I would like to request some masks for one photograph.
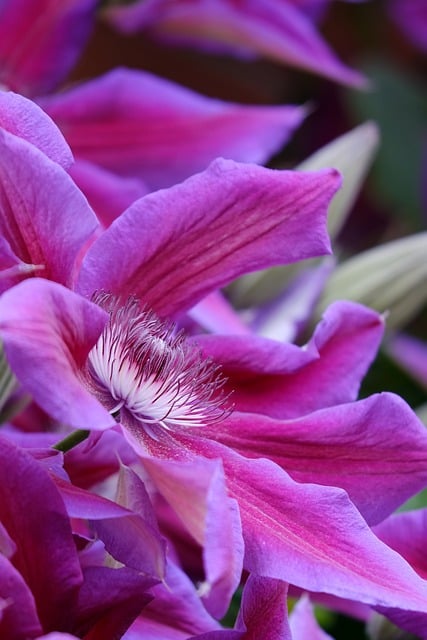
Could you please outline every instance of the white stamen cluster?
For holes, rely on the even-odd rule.
[[[152,433],[151,425],[157,424],[166,429],[177,427],[198,427],[220,420],[227,411],[224,407],[225,399],[221,388],[225,380],[218,375],[218,368],[211,362],[205,359],[196,347],[188,343],[182,333],[177,333],[174,325],[164,323],[151,311],[141,310],[137,301],[131,298],[124,306],[118,306],[115,297],[103,293],[94,300],[110,312],[110,320],[88,357],[89,372],[95,386],[104,398],[106,392],[110,396],[108,404],[110,413],[119,415],[124,409],[138,421],[144,424],[148,433]]]

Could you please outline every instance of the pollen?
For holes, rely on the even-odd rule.
[[[202,427],[224,418],[231,411],[226,408],[228,397],[222,390],[226,379],[220,375],[218,366],[205,358],[198,348],[187,340],[183,333],[178,331],[174,324],[162,322],[151,310],[141,309],[138,301],[132,298],[120,307],[116,298],[108,294],[98,294],[94,301],[109,312],[110,319],[88,357],[88,367],[94,391],[109,410],[120,421],[130,415],[144,426],[149,436],[154,434],[156,425],[168,430],[190,427]]]

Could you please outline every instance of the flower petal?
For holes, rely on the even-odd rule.
[[[89,161],[117,174],[141,179],[152,190],[170,186],[206,168],[210,162],[219,156],[229,157],[237,161],[263,164],[275,153],[279,151],[306,114],[305,108],[290,106],[254,106],[234,104],[203,96],[172,82],[142,71],[126,69],[116,69],[103,76],[62,93],[42,100],[40,104],[61,128],[77,159]]]
[[[68,285],[72,282],[77,259],[84,245],[93,234],[97,226],[97,220],[84,197],[64,170],[33,145],[22,139],[0,129],[0,232],[12,251],[20,260],[29,265],[36,265],[43,276]],[[11,283],[8,278],[1,278],[0,283],[2,290],[16,281],[16,277]],[[10,259],[1,246],[0,265],[6,255],[9,261],[4,266],[10,266]]]
[[[136,200],[144,195],[149,191],[140,179],[121,177],[87,161],[79,160],[72,165],[69,171],[72,178],[85,195],[102,225],[106,228]]]
[[[268,415],[276,418],[289,419],[331,406],[356,400],[361,381],[375,356],[383,333],[383,321],[380,315],[369,309],[351,302],[342,301],[331,305],[325,313],[308,344],[301,348],[293,344],[281,343],[256,336],[199,336],[192,338],[205,355],[221,365],[222,371],[229,380],[226,389],[233,392],[233,403],[237,410]]]
[[[36,103],[10,91],[0,91],[0,127],[32,143],[51,159],[61,165],[64,169],[68,169],[73,162],[73,157],[69,146],[55,124]]]
[[[2,493],[0,503],[0,518],[17,547],[13,560],[14,565],[20,572],[33,594],[37,607],[38,614],[44,630],[65,629],[69,625],[76,608],[78,590],[82,582],[82,576],[68,516],[58,491],[48,474],[28,453],[20,449],[4,438],[0,438],[0,486],[6,488]]]
[[[186,44],[192,44],[203,49],[217,49],[245,57],[255,54],[311,71],[352,86],[360,87],[366,85],[366,81],[361,74],[348,68],[338,60],[328,46],[322,39],[311,22],[296,8],[292,2],[280,0],[265,0],[261,3],[246,1],[221,0],[214,2],[199,2],[192,0],[171,3],[166,0],[145,0],[134,3],[130,6],[110,8],[107,14],[114,23],[125,32],[134,32],[139,29],[147,28],[153,33]]]
[[[21,93],[35,95],[52,90],[66,75],[74,64],[90,33],[97,3],[96,0],[69,0],[59,3],[48,0],[2,0],[0,14],[0,69],[0,82],[5,85]]]
[[[153,579],[147,577],[126,567],[119,568],[99,567],[94,566],[84,569],[84,582],[79,594],[79,616],[75,631],[79,637],[98,639],[103,638],[121,638],[143,608],[152,599],[147,590],[153,585]]]
[[[23,387],[48,414],[71,427],[85,429],[104,429],[117,424],[112,417],[85,387],[80,369],[85,363],[88,353],[98,338],[108,318],[108,314],[96,305],[53,282],[34,278],[25,281],[6,291],[0,299],[0,332],[9,364]]]
[[[161,443],[151,443],[151,454],[184,459],[195,455],[222,461],[225,473],[228,495],[238,501],[240,511],[245,549],[244,567],[249,571],[262,576],[279,579],[307,590],[323,592],[377,606],[398,607],[414,611],[427,611],[427,585],[398,554],[381,542],[373,533],[342,489],[295,482],[273,462],[263,458],[247,459],[215,441],[185,434],[174,434],[173,439],[165,437]],[[174,483],[158,473],[155,478],[158,488],[168,500],[181,501],[182,488],[177,478]],[[180,515],[187,523],[197,516],[194,503],[187,499]],[[167,473],[168,465],[163,464],[163,472]]]
[[[236,413],[225,420],[204,430],[204,435],[214,439],[250,458],[264,457],[274,461],[299,483],[313,483],[344,488],[369,524],[376,524],[389,515],[409,498],[427,485],[427,433],[425,427],[400,397],[392,394],[384,393],[353,403],[349,403],[318,411],[295,420],[277,421],[263,416]]]
[[[282,581],[250,575],[244,587],[240,612],[236,624],[236,628],[245,628],[244,640],[257,640],[261,638],[265,640],[292,640],[288,621],[286,600],[287,596],[288,585]]]
[[[167,566],[167,571],[164,583],[154,586],[152,590],[154,597],[145,609],[142,614],[129,631],[129,640],[159,640],[165,638],[169,640],[187,640],[191,636],[211,630],[221,628],[218,622],[209,616],[205,609],[193,583],[179,567],[170,562]]]
[[[33,596],[23,577],[11,563],[0,552],[0,635],[4,638],[33,638],[42,632],[42,628],[38,618]]]
[[[242,273],[275,264],[290,262],[329,251],[329,245],[325,230],[325,216],[328,205],[338,186],[339,176],[334,170],[311,173],[278,171],[218,159],[203,173],[196,175],[179,185],[147,195],[135,203],[100,236],[90,248],[83,261],[78,288],[85,295],[90,295],[94,289],[104,289],[114,293],[138,295],[150,307],[162,316],[186,310],[209,293]],[[128,259],[123,260],[124,251]]]
[[[313,608],[309,600],[308,596],[304,595],[299,600],[294,607],[290,616],[289,621],[293,640],[333,640],[331,636],[323,631],[319,626],[314,615]]]
[[[206,577],[204,586],[205,596],[203,600],[209,612],[216,617],[222,617],[226,612],[232,595],[239,584],[242,566],[243,552],[239,512],[234,500],[230,500],[226,494],[221,465],[218,461],[212,461],[201,459],[193,460],[189,463],[159,460],[143,456],[142,460],[144,467],[162,494],[168,501],[185,524],[198,543],[203,546]]]

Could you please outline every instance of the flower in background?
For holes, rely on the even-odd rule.
[[[5,87],[32,97],[52,116],[64,133],[77,161],[68,170],[86,194],[106,226],[133,201],[150,190],[174,184],[203,169],[218,156],[230,157],[238,161],[264,163],[281,148],[306,115],[305,108],[282,106],[245,106],[205,97],[171,82],[139,70],[118,69],[51,96],[46,95],[62,85],[83,49],[95,23],[97,4],[94,0],[76,0],[63,6],[41,0],[32,0],[24,5],[8,0],[0,7],[0,65],[2,69],[0,81]]]
[[[152,35],[170,42],[193,46],[210,51],[219,51],[245,58],[262,57],[310,71],[351,86],[360,87],[366,86],[366,80],[363,75],[347,67],[338,60],[319,34],[312,18],[324,9],[329,1],[266,0],[261,3],[253,0],[181,0],[177,1],[161,0],[136,1],[129,6],[113,6],[105,10],[106,17],[118,28],[127,34],[146,30]]]
[[[424,0],[390,0],[389,12],[399,28],[403,31],[410,41],[422,50],[427,52],[427,7]]]

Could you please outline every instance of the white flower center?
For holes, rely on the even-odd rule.
[[[131,300],[122,307],[116,307],[114,298],[105,295],[95,300],[110,312],[110,320],[88,357],[89,371],[94,384],[112,414],[120,414],[124,409],[138,421],[144,424],[148,433],[153,433],[149,425],[159,425],[167,429],[175,427],[198,427],[220,420],[227,411],[224,407],[225,398],[221,388],[225,380],[218,375],[217,367],[209,361],[204,360],[198,349],[188,343],[182,334],[176,334],[175,328],[162,322],[150,311],[141,311],[136,300]]]

